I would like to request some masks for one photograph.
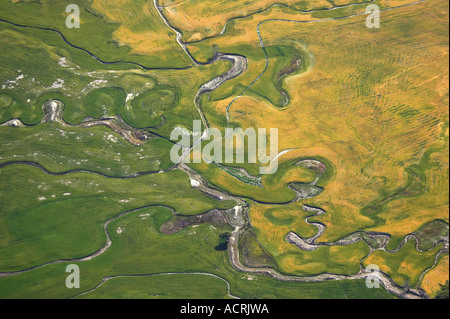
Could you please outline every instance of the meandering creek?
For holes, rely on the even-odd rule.
[[[399,286],[386,274],[382,272],[374,273],[361,269],[357,274],[349,275],[331,274],[327,273],[310,276],[290,276],[281,274],[270,268],[256,268],[244,266],[240,261],[238,244],[239,238],[247,229],[252,227],[248,213],[250,205],[247,198],[229,193],[212,184],[194,170],[189,167],[182,160],[166,171],[147,172],[124,177],[111,177],[91,171],[77,170],[60,173],[52,173],[42,167],[39,163],[31,162],[10,162],[0,164],[0,168],[10,165],[30,165],[38,168],[47,174],[56,175],[63,175],[75,172],[87,172],[104,176],[108,178],[133,178],[143,175],[164,173],[175,169],[184,171],[191,179],[192,186],[206,195],[221,200],[233,200],[237,205],[231,210],[221,211],[218,218],[223,222],[228,223],[233,229],[229,242],[228,252],[231,263],[238,271],[268,275],[278,280],[302,282],[317,282],[331,280],[361,280],[372,276],[376,276],[385,289],[394,294],[403,298],[428,298],[424,291],[417,289],[407,289]],[[389,252],[386,247],[391,238],[390,234],[361,231],[347,235],[337,241],[329,243],[317,241],[326,231],[326,225],[308,220],[327,213],[320,208],[303,205],[303,210],[312,213],[304,221],[317,228],[317,232],[313,237],[303,238],[294,232],[286,234],[286,241],[304,251],[313,251],[322,247],[333,246],[351,245],[357,242],[365,242],[370,249],[369,255],[379,248],[393,254],[402,248],[409,240],[416,240],[416,249],[420,251],[417,237],[413,234],[407,235],[399,247]],[[217,53],[209,63],[199,63],[190,53],[186,44],[182,40],[182,35],[180,31],[173,27],[165,17],[160,6],[153,0],[154,5],[165,24],[177,33],[177,41],[183,50],[190,58],[195,66],[202,64],[212,64],[220,60],[225,60],[231,62],[231,68],[226,72],[202,85],[195,96],[194,104],[199,113],[206,131],[194,144],[202,142],[206,137],[209,124],[200,104],[201,97],[208,92],[212,92],[228,81],[246,72],[248,62],[246,56]],[[131,143],[139,145],[154,137],[166,138],[155,133],[136,129],[125,123],[118,115],[107,119],[87,119],[79,125],[87,128],[96,125],[104,125],[120,134]],[[169,209],[174,215],[178,213],[171,207],[158,205],[149,205],[124,212],[105,222],[103,227],[106,237],[106,243],[97,251],[83,258],[63,260],[58,260],[15,272],[0,273],[0,278],[13,276],[52,264],[68,262],[82,262],[90,260],[103,254],[113,245],[108,229],[110,223],[128,214],[150,207],[164,207]],[[60,100],[50,100],[43,104],[44,116],[42,122],[56,122],[65,126],[69,125],[62,118],[64,106]],[[362,14],[355,14],[347,17],[310,21],[299,21],[276,19],[265,20],[258,24],[257,31],[261,47],[265,54],[266,65],[264,69],[258,76],[247,88],[249,88],[261,78],[267,69],[269,61],[259,27],[264,23],[271,21],[281,21],[301,23],[314,23],[351,17]],[[64,36],[59,31],[48,28],[33,27],[17,24],[0,19],[0,21],[24,28],[34,28],[58,33],[67,44],[77,49],[84,51],[103,64],[127,63],[148,70],[153,69],[133,62],[117,61],[109,62],[103,61],[90,52],[68,42]],[[287,203],[258,202],[262,204],[279,205],[297,202],[310,197],[296,188],[288,185],[297,194],[295,198]],[[25,126],[19,119],[13,119],[1,125],[23,127]],[[444,245],[436,257],[435,264],[437,263],[439,255],[448,250],[448,238],[440,243]],[[82,294],[95,290],[109,280],[128,276],[105,277],[98,286]],[[310,159],[308,164],[324,167],[323,163],[314,159]],[[227,282],[229,296],[231,297],[229,283],[221,277],[211,274],[197,273],[203,275],[213,276]],[[230,104],[227,109],[227,117],[229,121],[229,110],[234,101],[245,93],[244,89]],[[185,226],[189,227],[202,220],[198,218],[194,223],[187,221]],[[190,155],[192,148],[184,150],[185,157]],[[169,275],[177,275],[176,274],[150,274],[140,276]],[[223,30],[217,37],[224,33],[231,18],[226,24]],[[310,185],[315,187],[318,178]],[[275,4],[271,6],[286,6],[281,4]],[[218,211],[209,213],[213,216]],[[423,0],[408,5],[422,2],[427,0]]]

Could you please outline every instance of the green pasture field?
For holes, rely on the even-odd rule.
[[[82,257],[94,252],[105,241],[102,225],[109,219],[123,212],[150,205],[168,205],[181,214],[195,215],[217,208],[230,208],[234,206],[234,202],[216,201],[207,197],[190,186],[189,177],[181,171],[173,171],[163,174],[149,175],[131,179],[112,179],[89,173],[74,173],[62,176],[47,175],[36,168],[20,165],[0,168],[1,191],[0,216],[1,223],[0,260],[0,272],[17,270],[39,265],[53,260]]]
[[[107,282],[96,290],[79,297],[85,299],[229,299],[227,283],[221,279],[209,275],[185,274],[177,274],[165,275],[153,275],[146,277],[138,277],[116,278]]]
[[[287,185],[271,185],[265,188],[263,188],[249,184],[235,178],[216,166],[199,164],[190,164],[188,165],[209,180],[214,181],[215,185],[228,192],[236,195],[263,202],[269,202],[282,203],[292,201],[295,197],[295,192],[287,187]],[[225,178],[218,178],[221,174],[226,174]]]
[[[104,126],[97,126],[88,128],[74,127],[64,127],[57,123],[45,123],[34,126],[23,128],[0,126],[0,138],[3,142],[0,146],[0,163],[23,161],[36,162],[46,169],[54,173],[58,173],[81,169],[91,171],[113,177],[124,177],[146,172],[153,172],[167,169],[173,166],[169,153],[173,144],[161,138],[156,138],[140,146],[135,146],[128,142],[119,134]],[[14,135],[14,139],[9,138]]]
[[[231,62],[221,60],[212,64],[195,66],[177,42],[176,33],[165,24],[151,1],[139,0],[111,4],[81,0],[76,3],[82,8],[82,29],[67,29],[65,23],[67,1],[55,0],[27,1],[0,1],[0,124],[19,118],[27,127],[0,126],[0,273],[34,269],[9,277],[0,277],[0,298],[231,298],[230,294],[242,298],[395,298],[384,289],[368,289],[362,280],[307,282],[279,281],[269,276],[240,272],[231,264],[228,251],[215,250],[231,227],[207,224],[190,226],[171,235],[163,234],[160,229],[176,213],[185,216],[197,216],[214,209],[232,209],[237,202],[214,199],[194,187],[188,175],[174,167],[169,155],[173,144],[168,139],[174,128],[192,130],[193,121],[202,118],[194,102],[201,86],[229,70]],[[404,10],[397,24],[392,10],[386,23],[390,31],[363,30],[363,21],[290,24],[286,21],[263,21],[279,13],[279,19],[332,19],[363,13],[366,4],[305,14],[293,9],[309,9],[315,4],[298,1],[287,6],[276,6],[263,12],[230,21],[223,35],[186,45],[196,60],[206,63],[218,52],[246,56],[249,69],[198,100],[211,128],[240,127],[239,121],[228,123],[224,112],[229,100],[243,94],[266,106],[270,119],[251,119],[277,128],[285,125],[290,148],[319,156],[280,159],[277,173],[260,176],[258,164],[188,164],[211,185],[248,202],[250,226],[239,239],[240,261],[248,267],[270,267],[285,275],[309,276],[324,273],[352,275],[374,262],[399,285],[416,288],[422,273],[433,265],[443,237],[448,237],[448,217],[432,221],[434,209],[449,206],[442,201],[449,188],[438,188],[448,175],[448,162],[442,155],[448,148],[448,121],[440,107],[449,100],[447,90],[421,74],[427,57],[439,57],[446,45],[437,43],[446,33],[434,25],[425,31],[437,36],[429,49],[426,35],[413,36],[423,27],[416,13]],[[308,220],[326,224],[326,241],[343,237],[356,230],[370,230],[392,224],[394,234],[386,248],[393,251],[404,239],[403,219],[414,223],[414,213],[425,215],[414,234],[419,238],[419,253],[412,239],[396,253],[370,249],[363,241],[347,246],[322,247],[310,253],[288,243],[283,235],[291,230],[303,237],[313,236],[318,229],[303,220],[314,213],[302,210],[302,204],[325,209],[327,213]],[[106,126],[79,127],[87,119],[101,119],[119,117],[132,127],[154,133],[154,138],[137,147]],[[44,102],[55,98],[64,104],[63,120],[68,124],[42,123]],[[81,289],[67,289],[65,266],[74,263],[81,267]],[[328,168],[323,175],[296,164],[302,159],[318,159]],[[126,40],[140,41],[159,54],[141,54]],[[75,260],[94,254],[107,243],[105,226],[113,244],[97,257],[82,262]],[[296,196],[294,189],[311,192],[314,197],[289,204]],[[335,7],[364,0],[335,0],[328,2]],[[336,43],[339,33],[361,43]],[[439,8],[448,9],[441,0],[437,5],[436,19],[446,17]],[[294,75],[308,84],[285,80]],[[417,95],[417,99],[405,99],[406,91]],[[437,136],[435,126],[440,124],[441,136]],[[150,47],[160,39],[165,45]],[[374,1],[384,9],[385,0]],[[410,53],[417,44],[417,58]],[[105,277],[114,277],[98,287]],[[376,44],[366,39],[373,34]],[[436,206],[426,204],[428,196]],[[258,29],[265,47],[261,48]],[[246,169],[250,177],[236,168]],[[304,96],[300,90],[311,88]],[[308,185],[318,178],[316,186]]]
[[[105,276],[132,275],[144,275],[155,274],[155,277],[113,279],[97,290],[83,296],[89,298],[109,298],[121,296],[138,296],[148,298],[181,297],[192,298],[201,296],[193,289],[191,275],[183,275],[183,273],[203,272],[217,275],[229,282],[232,294],[245,298],[393,298],[383,289],[367,289],[364,281],[335,281],[320,283],[305,283],[281,282],[266,276],[256,275],[248,275],[235,271],[229,263],[227,252],[217,251],[213,248],[219,240],[220,229],[214,229],[206,225],[186,229],[172,235],[161,235],[155,227],[152,219],[142,216],[160,214],[167,216],[164,208],[148,208],[130,214],[116,220],[109,225],[109,230],[113,243],[110,249],[95,259],[81,263],[75,263],[80,267],[81,289],[67,289],[65,285],[65,268],[70,262],[46,266],[15,276],[0,279],[0,297],[5,298],[16,298],[22,296],[33,298],[67,298],[74,297],[97,286]],[[195,283],[193,287],[216,287],[220,290],[213,292],[209,289],[200,297],[209,298],[227,295],[227,289],[223,281],[204,276]],[[161,283],[177,290],[146,285]],[[169,272],[180,274],[169,276],[156,275]],[[124,230],[120,234],[115,231],[119,226]]]
[[[245,197],[254,200],[264,202],[282,203],[287,202],[295,198],[295,192],[287,187],[289,184],[282,181],[295,172],[299,172],[299,179],[294,182],[301,183],[310,183],[314,181],[317,174],[313,171],[295,164],[303,159],[313,159],[312,158],[298,158],[279,162],[278,169],[275,174],[263,175],[259,174],[259,165],[246,163],[242,164],[227,164],[227,170],[217,165],[208,165],[192,163],[188,165],[204,176],[209,180],[214,181],[217,186],[233,194]],[[259,187],[252,181],[247,181],[246,178],[236,178],[232,172],[234,167],[244,168],[250,175],[261,178],[264,188]],[[333,175],[333,166],[329,161],[321,157],[316,158],[321,161],[327,166],[327,170],[319,179],[317,183],[318,187],[326,187],[327,182]],[[230,178],[216,178],[224,172],[228,174]]]
[[[2,0],[0,8],[0,17],[4,20],[14,23],[28,26],[52,29],[58,31],[63,34],[67,41],[75,46],[83,48],[92,53],[100,59],[106,62],[126,61],[140,64],[147,67],[162,68],[182,68],[190,65],[189,61],[182,50],[178,47],[173,46],[166,54],[158,56],[144,55],[132,53],[129,46],[120,45],[114,38],[113,34],[121,24],[110,21],[99,12],[93,9],[90,1],[85,0],[77,1],[77,4],[80,8],[80,14],[82,27],[70,29],[66,27],[66,19],[68,15],[66,12],[67,1],[57,0],[46,0],[37,2],[33,1],[16,1],[14,4],[12,1]],[[153,32],[159,33],[161,37],[169,33],[175,43],[175,33],[166,27],[163,22],[158,19],[153,19]],[[148,5],[149,10],[154,11],[153,5]],[[155,18],[157,13],[152,13]]]
[[[14,118],[19,118],[26,124],[31,125],[39,123],[43,116],[42,104],[49,99],[57,99],[63,102],[65,106],[63,117],[68,124],[79,125],[85,117],[102,118],[120,114],[130,126],[146,128],[163,124],[161,118],[163,114],[167,122],[157,131],[168,138],[173,128],[179,125],[192,130],[192,122],[200,117],[193,103],[196,92],[200,86],[229,69],[229,61],[220,61],[210,66],[202,66],[194,70],[174,70],[144,71],[140,68],[129,64],[105,65],[98,62],[85,52],[67,45],[57,34],[52,31],[17,27],[0,21],[0,43],[9,49],[0,52],[0,59],[9,63],[0,65],[0,83],[4,83],[0,93],[0,124]],[[27,61],[27,69],[22,71],[23,61]],[[131,96],[126,104],[128,93]],[[195,73],[195,80],[191,79]]]

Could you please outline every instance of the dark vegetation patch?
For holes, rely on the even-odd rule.
[[[163,224],[160,228],[161,233],[166,234],[173,234],[189,227],[196,225],[205,224],[205,223],[220,227],[228,226],[228,222],[224,211],[218,210],[214,210],[207,213],[201,215],[193,216],[186,216],[176,215],[169,221]]]
[[[247,229],[245,233],[240,236],[239,240],[239,244],[240,256],[242,264],[248,267],[275,267],[275,263],[273,259],[262,247],[257,240],[256,235],[252,229]]]
[[[428,250],[432,248],[437,244],[449,236],[449,226],[446,222],[439,220],[435,220],[425,225],[418,229],[415,233],[419,241],[419,248],[422,250]]]
[[[229,233],[223,233],[219,235],[219,242],[217,246],[215,246],[215,250],[218,251],[226,251],[228,248],[228,246],[230,235]]]
[[[441,288],[437,293],[435,297],[435,299],[449,299],[449,282],[448,279],[444,285],[440,284]]]
[[[289,64],[279,71],[279,72],[276,77],[275,84],[275,86],[282,96],[282,104],[286,106],[289,102],[289,97],[286,91],[283,90],[282,84],[283,79],[289,75],[294,73],[300,70],[301,62],[301,58],[299,53],[294,51],[292,52],[293,56]]]
[[[386,245],[389,242],[390,238],[389,236],[374,236],[373,234],[364,232],[361,235],[361,236],[366,243],[373,249],[380,249]]]

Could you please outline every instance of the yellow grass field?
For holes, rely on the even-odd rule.
[[[283,86],[290,96],[290,104],[284,108],[277,108],[261,95],[264,91],[264,86],[251,88],[233,103],[230,109],[230,120],[244,127],[277,127],[279,131],[279,150],[295,149],[281,158],[280,162],[303,157],[323,157],[332,164],[335,175],[328,182],[322,195],[303,202],[324,209],[329,213],[317,218],[328,227],[322,241],[333,241],[355,231],[366,230],[386,232],[399,239],[418,229],[421,225],[436,219],[448,220],[448,31],[448,5],[445,1],[435,0],[415,4],[382,12],[382,27],[376,30],[366,29],[364,16],[356,16],[334,21],[322,21],[315,23],[299,23],[283,21],[265,21],[271,17],[301,21],[321,20],[309,15],[277,8],[243,19],[238,19],[224,35],[190,46],[193,53],[202,56],[215,44],[222,51],[236,53],[246,49],[250,67],[244,75],[231,81],[212,94],[203,107],[206,113],[218,118],[225,118],[227,108],[241,88],[250,84],[264,69],[265,63],[257,32],[258,27],[266,48],[282,44],[302,47],[314,59],[305,72],[287,77]],[[270,207],[259,206],[250,210],[251,219],[259,230],[257,239],[270,251],[280,246],[278,254],[286,253],[287,245],[282,239],[290,227],[273,227],[261,217]],[[302,255],[292,253],[282,267],[286,272],[299,270],[294,261]],[[414,1],[382,1],[382,6],[400,6]],[[275,76],[267,70],[259,81],[263,83],[270,82]],[[275,60],[269,56],[269,68]]]
[[[148,188],[150,197],[142,196],[142,204],[158,207],[165,197],[176,200],[181,191],[188,195],[190,190],[200,198],[142,216],[153,226],[140,229],[135,238],[139,245],[148,235],[174,244],[172,253],[180,264],[165,269],[166,255],[158,255],[154,265],[142,259],[136,270],[124,259],[107,256],[118,252],[115,238],[127,239],[132,227],[120,237],[121,229],[108,229],[109,221],[97,230],[106,232],[110,245],[86,264],[94,265],[104,252],[104,263],[116,274],[127,268],[127,274],[142,270],[151,275],[178,270],[179,274],[192,274],[195,271],[221,278],[228,286],[228,295],[248,287],[235,285],[234,271],[250,272],[246,267],[254,267],[254,284],[261,288],[266,280],[282,283],[272,274],[273,279],[260,274],[264,271],[255,267],[271,267],[282,275],[305,276],[329,274],[328,282],[340,285],[345,295],[351,284],[331,281],[333,275],[352,275],[362,272],[368,265],[376,265],[399,286],[424,290],[429,297],[435,297],[441,285],[449,279],[448,224],[449,223],[449,4],[447,0],[82,0],[82,28],[70,29],[64,24],[68,12],[50,9],[53,1],[6,1],[1,10],[2,41],[12,52],[4,50],[0,56],[6,62],[1,65],[0,115],[5,132],[63,125],[67,130],[103,125],[123,134],[99,136],[92,144],[73,144],[102,150],[129,133],[135,145],[117,144],[113,154],[101,158],[101,173],[90,156],[82,162],[71,158],[67,163],[57,159],[58,153],[45,157],[43,163],[38,160],[44,155],[27,150],[27,156],[18,153],[0,156],[0,172],[35,170],[47,180],[62,180],[64,175],[91,176],[93,180],[110,178],[112,183],[148,179],[152,183],[141,186],[142,193]],[[178,162],[167,154],[178,141],[172,140],[176,132],[193,143],[198,136],[192,131],[192,122],[201,119],[203,124],[224,132],[226,128],[278,129],[277,171],[273,175],[262,175],[259,163],[190,163],[188,156]],[[22,222],[11,222],[16,217],[10,210],[0,227],[9,241],[21,243],[9,228],[22,231]],[[6,280],[31,277],[53,265],[31,268],[24,249],[18,259],[23,259],[24,277],[0,273]],[[368,3],[380,6],[380,28],[370,28],[366,24]],[[31,203],[40,209],[48,203],[53,205],[56,195],[41,193]],[[207,214],[181,217],[184,203],[190,214],[202,214],[197,201],[216,208]],[[117,199],[117,207],[131,207],[135,198]],[[173,235],[163,232],[172,223],[179,228]],[[125,194],[134,190],[111,188],[110,193]],[[129,155],[130,163],[122,163],[121,153]],[[164,182],[161,185],[153,184],[152,174]],[[107,194],[98,195],[97,210]],[[187,264],[186,255],[198,256]],[[21,70],[23,60],[27,62],[27,72]],[[15,175],[6,175],[6,185]],[[412,294],[394,292],[404,298]],[[286,237],[293,232],[302,238]],[[151,206],[136,208],[125,215]],[[191,160],[198,150],[193,146]],[[240,257],[244,268],[233,257]],[[146,147],[158,143],[154,150]],[[393,292],[387,284],[386,294]],[[258,297],[258,294],[245,294],[244,296]],[[66,4],[58,1],[58,9]],[[71,145],[63,144],[72,153]],[[116,160],[108,166],[106,160]]]
[[[408,286],[414,288],[419,284],[419,280],[420,274],[433,264],[434,260],[433,257],[441,247],[437,247],[425,253],[421,253],[415,250],[415,243],[411,240],[396,253],[392,254],[382,251],[376,251],[368,258],[364,262],[365,266],[372,265],[370,264],[377,265],[380,269],[380,271],[387,273],[395,282],[402,286]]]
[[[92,4],[93,8],[106,17],[108,22],[119,23],[121,24],[114,34],[116,40],[122,45],[126,45],[132,48],[132,53],[157,56],[161,55],[165,56],[172,55],[184,60],[187,65],[190,61],[176,41],[176,33],[166,26],[160,17],[152,2],[141,0],[94,0]]]
[[[317,231],[317,227],[307,224],[303,219],[312,213],[304,211],[299,203],[292,203],[294,204],[280,206],[260,205],[256,204],[251,207],[251,223],[254,228],[258,238],[264,238],[260,242],[263,247],[274,257],[281,272],[290,274],[303,275],[315,275],[323,273],[341,273],[350,274],[358,272],[360,260],[369,253],[369,249],[364,243],[360,242],[352,245],[344,246],[323,247],[311,252],[304,252],[286,241],[285,237],[288,232],[293,231],[299,235],[306,238],[315,235]]]
[[[437,266],[425,275],[423,280],[421,286],[427,293],[427,294],[431,296],[435,296],[436,292],[440,290],[440,284],[444,284],[445,282],[449,280],[449,255],[445,255],[441,260]]]
[[[361,23],[361,18],[350,18],[343,27],[334,22],[311,26],[290,24],[285,38],[295,34],[308,44],[308,48],[316,58],[314,69],[306,74],[291,77],[285,82],[292,97],[291,107],[283,110],[275,109],[259,97],[245,97],[238,99],[232,107],[231,114],[232,120],[252,127],[274,127],[279,122],[280,149],[299,147],[298,155],[302,156],[310,149],[315,149],[308,155],[328,158],[336,167],[336,178],[327,186],[318,203],[326,208],[333,204],[333,210],[349,216],[358,217],[361,206],[376,200],[381,189],[394,190],[404,185],[407,179],[406,166],[419,162],[424,150],[437,143],[446,148],[446,142],[442,141],[446,128],[442,124],[448,113],[446,106],[446,96],[442,89],[448,81],[447,49],[439,46],[439,39],[432,39],[436,44],[408,53],[408,46],[383,45],[383,38],[389,38],[389,34],[399,31],[394,25],[388,26],[376,33],[366,34],[366,38],[357,33],[368,32]],[[439,183],[440,188],[437,200],[441,203],[430,217],[422,217],[424,222],[433,218],[446,218],[448,211],[444,203],[449,188]],[[422,19],[414,7],[398,9],[397,16],[401,11],[405,20]],[[377,69],[382,68],[386,59],[404,59],[402,63],[392,65],[391,70],[381,75]],[[270,30],[277,30],[278,35],[283,29],[283,22],[273,22],[261,29],[262,33],[270,36]],[[343,43],[337,41],[343,31],[355,39]],[[419,216],[410,216],[412,223],[410,228],[401,232],[405,234],[416,229],[414,220]],[[335,233],[330,229],[326,236],[331,239],[342,233],[342,228]],[[447,166],[444,148],[439,150],[443,167]],[[230,100],[215,104],[216,110],[222,105],[222,114],[226,114],[224,108]],[[327,39],[317,37],[325,29],[328,33]],[[418,42],[426,36],[424,32],[415,36]],[[422,106],[421,100],[430,103],[428,107]],[[395,210],[388,210],[391,217],[395,216]],[[410,118],[401,113],[414,113]],[[402,83],[402,77],[412,83]],[[293,156],[297,150],[284,156]],[[366,94],[357,90],[368,89]],[[403,64],[412,65],[405,70]],[[340,228],[348,225],[332,225]],[[399,225],[409,224],[403,220]],[[418,198],[412,198],[411,201],[417,202]],[[430,12],[430,20],[435,14]],[[326,203],[326,198],[333,199]]]
[[[164,13],[170,21],[172,21],[174,26],[183,31],[185,41],[197,41],[210,36],[218,35],[222,30],[229,19],[239,17],[243,17],[248,15],[265,9],[275,4],[291,5],[296,9],[298,1],[292,0],[249,0],[251,1],[205,0],[176,1],[168,0],[159,0],[159,4],[163,7]],[[306,10],[321,8],[329,8],[333,6],[327,1],[323,0],[311,0],[313,1],[303,2],[301,9]],[[210,14],[212,9],[215,14]]]

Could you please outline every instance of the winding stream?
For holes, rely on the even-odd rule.
[[[331,280],[361,280],[369,277],[376,276],[387,291],[403,298],[429,298],[421,289],[407,289],[399,286],[384,272],[369,273],[361,269],[357,274],[349,275],[331,274],[327,273],[311,276],[290,276],[281,274],[270,268],[252,268],[241,265],[238,246],[239,237],[248,228],[252,227],[248,213],[249,205],[246,198],[228,193],[208,181],[195,171],[186,165],[183,160],[163,172],[176,169],[184,171],[191,179],[196,181],[196,188],[205,194],[221,200],[231,200],[236,201],[235,216],[229,223],[234,229],[230,238],[228,251],[230,260],[233,267],[242,272],[268,275],[278,280],[301,282],[317,282]],[[333,243],[318,242],[319,238],[325,233],[327,227],[323,224],[309,221],[309,219],[327,213],[319,208],[303,205],[303,210],[317,213],[305,218],[305,222],[317,228],[317,233],[312,237],[304,238],[291,231],[286,236],[286,241],[305,251],[312,251],[326,246],[343,245],[350,245],[360,241],[365,242],[370,248],[370,254],[377,249],[381,249],[391,253],[397,252],[410,240],[416,240],[416,249],[420,251],[418,238],[413,234],[407,235],[396,250],[389,251],[385,248],[391,238],[389,234],[362,231],[348,235]],[[231,62],[232,66],[227,72],[213,79],[201,86],[195,97],[194,103],[199,113],[206,131],[194,144],[199,143],[206,138],[209,124],[200,104],[202,95],[215,90],[228,81],[244,73],[247,69],[247,58],[243,56],[219,53],[208,63],[199,63],[190,53],[186,43],[182,41],[182,33],[171,25],[162,12],[162,7],[158,5],[157,0],[153,0],[156,9],[166,25],[176,32],[178,43],[196,66],[202,64],[212,64],[219,60],[226,60]],[[174,209],[168,206],[158,205],[149,205],[124,212],[106,221],[103,227],[106,237],[106,242],[99,250],[85,257],[73,259],[52,261],[27,269],[11,272],[0,273],[0,278],[18,275],[39,268],[53,264],[69,262],[82,262],[90,260],[103,254],[111,247],[112,242],[108,229],[110,223],[128,214],[150,207],[164,207],[175,213]],[[265,69],[227,106],[227,119],[230,120],[229,111],[231,105],[262,77],[268,68],[269,60],[260,31],[260,26],[264,23],[272,21],[279,21],[299,23],[314,23],[344,19],[365,14],[359,13],[343,17],[309,21],[301,21],[277,19],[269,19],[259,23],[257,29],[260,45],[265,55]],[[118,61],[109,62],[103,61],[90,52],[68,42],[61,32],[48,28],[34,27],[13,23],[0,18],[1,22],[24,28],[34,28],[58,33],[65,43],[74,48],[84,51],[102,64],[114,64],[123,63],[138,66],[145,70],[171,69],[175,70],[192,68],[148,68],[140,64],[132,62]],[[81,123],[86,127],[94,125],[105,125],[119,132],[123,137],[132,142],[129,131],[136,135],[135,129],[128,126],[124,128],[120,118],[116,118],[88,121]],[[206,273],[159,273],[161,274],[129,275],[105,277],[96,287],[77,296],[81,296],[97,289],[110,280],[116,278],[157,276],[166,275],[202,275],[215,277],[226,282],[229,296],[235,298],[230,291],[230,285],[227,280],[217,275]],[[55,175],[65,175],[77,172],[83,172],[101,175],[108,178],[134,178],[144,175],[162,173],[160,172],[146,172],[124,177],[114,177],[87,170],[75,170],[59,173],[51,173],[36,162],[9,162],[0,164],[0,168],[5,166],[22,164],[36,167],[48,174]],[[52,121],[67,125],[62,118],[63,105],[52,100],[43,105],[44,115],[41,123]],[[425,274],[437,264],[440,255],[449,247],[448,238],[436,257],[434,265],[421,274],[419,284]],[[258,202],[262,204],[281,205],[296,202],[302,199],[296,190],[297,195],[292,201],[285,203],[270,203]],[[25,126],[17,119],[13,119],[2,125],[17,126]],[[424,2],[424,0],[386,9],[384,11]],[[240,18],[236,17],[227,21],[221,33],[213,37],[224,35],[229,21]],[[307,11],[296,10],[304,13],[326,10],[334,10],[341,7]],[[259,12],[264,12],[274,6],[288,6],[281,4],[274,4]],[[367,237],[376,242],[380,245],[374,246],[368,242]],[[192,149],[185,149],[186,157]],[[340,7],[362,5],[359,3]]]
[[[178,276],[182,275],[197,276],[203,276],[212,277],[220,280],[226,283],[227,287],[227,293],[228,297],[235,299],[241,299],[231,293],[231,286],[229,282],[224,278],[215,274],[199,272],[180,272],[178,273],[170,272],[167,273],[144,274],[142,275],[124,275],[110,276],[103,278],[101,282],[95,287],[85,292],[79,294],[70,298],[73,299],[90,293],[98,289],[110,280],[122,278],[144,278],[162,276]]]
[[[360,12],[362,13],[358,13],[346,16],[334,18],[329,18],[317,20],[307,21],[296,20],[282,19],[268,19],[260,22],[257,26],[257,30],[256,30],[259,40],[260,46],[264,53],[265,59],[265,66],[262,72],[231,101],[227,107],[226,115],[228,123],[230,121],[230,117],[229,112],[232,105],[241,97],[264,75],[267,70],[269,66],[269,59],[264,43],[264,41],[261,35],[260,27],[264,24],[268,22],[277,22],[300,23],[319,23],[324,22],[337,21],[354,17],[368,15],[364,12]],[[428,0],[420,0],[415,2],[388,8],[380,9],[380,12],[392,10],[409,6],[421,3]],[[360,5],[365,3],[351,4],[335,8],[306,11],[296,10],[305,13],[309,13],[317,11],[330,10],[338,9],[340,8]],[[289,95],[286,96],[287,101],[286,105],[289,104]],[[375,1],[373,0],[366,3],[368,4]]]

